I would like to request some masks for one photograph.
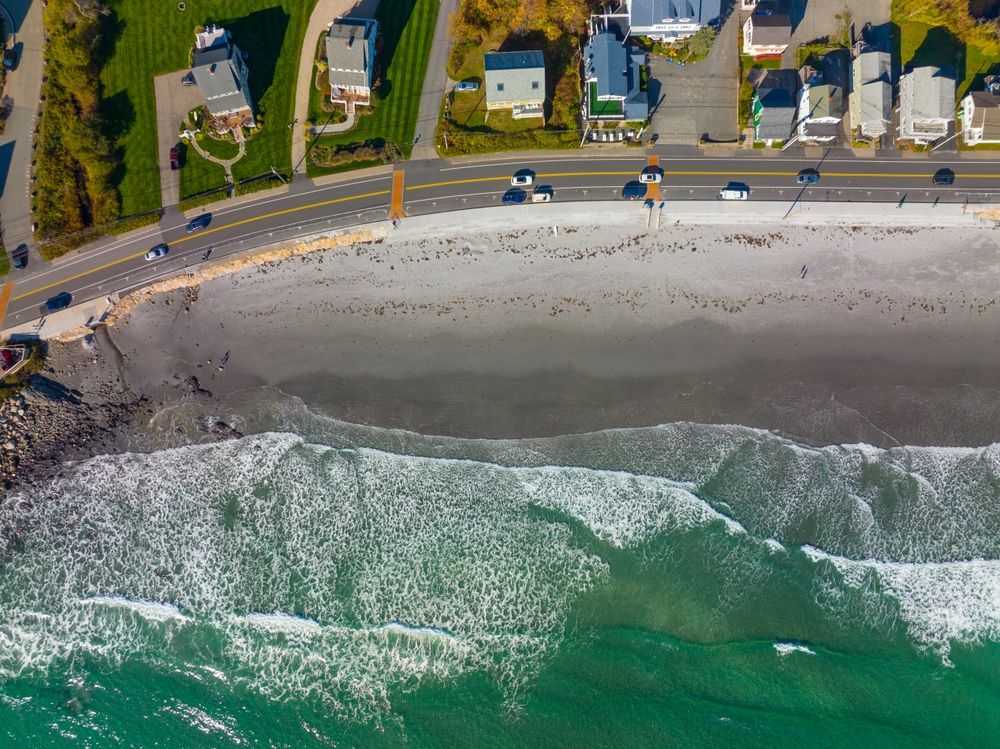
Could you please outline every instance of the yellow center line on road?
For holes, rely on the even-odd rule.
[[[381,190],[357,195],[342,197],[268,213],[234,222],[174,240],[172,244],[175,245],[213,233],[239,226],[266,219],[320,207],[361,199],[389,195],[389,190]],[[32,290],[15,297],[14,301],[20,300],[36,294],[93,274],[122,263],[144,256],[145,250],[136,253],[114,260],[91,269]]]

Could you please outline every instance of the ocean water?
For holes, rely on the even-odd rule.
[[[877,449],[862,445],[808,447],[759,429],[685,424],[546,439],[497,442],[431,438],[285,413],[271,418],[283,428],[228,442],[103,457],[68,466],[51,485],[23,490],[0,505],[0,746],[341,747],[998,746],[1000,734],[1000,447]]]

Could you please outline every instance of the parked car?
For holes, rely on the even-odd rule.
[[[27,244],[21,244],[16,248],[12,254],[12,264],[14,268],[20,270],[26,267],[28,259],[29,249]]]
[[[179,170],[181,167],[181,154],[179,145],[176,145],[170,148],[169,155],[171,170]]]
[[[151,261],[166,256],[169,250],[168,246],[162,243],[155,246],[145,253],[144,258],[147,261]]]
[[[474,92],[479,90],[479,83],[472,80],[464,80],[455,85],[455,90],[461,92]]]
[[[502,201],[504,205],[519,204],[524,203],[527,197],[527,193],[523,190],[519,189],[509,189],[503,196]]]
[[[554,192],[551,186],[537,186],[532,193],[531,199],[533,203],[550,202],[554,196]]]
[[[808,168],[800,171],[797,177],[797,183],[801,185],[809,185],[818,183],[820,180],[820,174],[816,169]]]
[[[3,68],[7,71],[14,71],[17,67],[19,61],[18,44],[10,47],[5,48],[3,54]]]
[[[747,200],[749,196],[749,189],[745,184],[739,183],[730,183],[717,195],[717,199],[726,200]]]
[[[533,184],[535,174],[530,170],[524,169],[518,171],[511,177],[511,186],[527,186]]]
[[[67,308],[72,303],[72,294],[68,292],[62,292],[46,301],[39,309],[40,314],[44,316],[52,312]]]
[[[211,220],[211,214],[204,214],[191,220],[186,227],[187,233],[190,234],[207,228]]]
[[[632,181],[625,185],[622,192],[622,198],[629,200],[640,200],[645,198],[647,190],[647,186],[641,182],[637,181]]]
[[[646,168],[640,173],[639,180],[641,183],[648,184],[654,184],[662,182],[662,171],[657,167],[650,166]]]
[[[194,77],[193,72],[187,72],[181,79],[181,85],[186,86],[194,85],[196,81]]]
[[[933,176],[932,181],[933,185],[940,186],[949,186],[953,184],[955,179],[955,174],[951,169],[943,168],[937,171]]]

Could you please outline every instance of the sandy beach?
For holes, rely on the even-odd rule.
[[[271,261],[149,299],[109,329],[123,358],[129,388],[159,402],[213,396],[221,416],[236,418],[249,390],[265,387],[299,398],[312,410],[346,421],[448,435],[500,438],[547,435],[687,420],[760,426],[818,443],[863,441],[875,444],[980,444],[996,441],[1000,402],[994,379],[1000,355],[998,250],[992,227],[906,228],[667,224],[649,232],[629,214],[601,213],[599,222],[569,211],[560,225],[535,221],[511,229],[510,211],[496,209],[409,220],[387,237]]]

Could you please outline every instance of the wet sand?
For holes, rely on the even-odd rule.
[[[123,353],[130,387],[161,402],[193,397],[190,378],[237,414],[246,389],[268,387],[300,398],[312,409],[345,421],[466,437],[540,436],[684,420],[751,425],[781,431],[813,443],[864,442],[875,444],[983,444],[998,440],[1000,403],[996,374],[1000,359],[1000,259],[992,228],[904,229],[699,225],[666,226],[651,234],[627,220],[496,230],[496,212],[467,212],[459,229],[424,223],[386,238],[256,266],[201,284],[195,298],[180,289],[141,306],[112,328],[111,336]]]

